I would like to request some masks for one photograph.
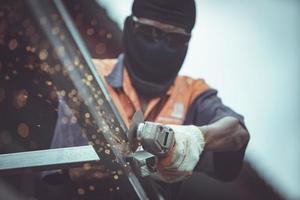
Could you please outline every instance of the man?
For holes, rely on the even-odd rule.
[[[188,77],[178,76],[179,71],[185,58],[192,30],[195,23],[195,5],[194,0],[134,0],[132,8],[132,15],[127,18],[124,25],[124,33],[123,37],[124,53],[116,60],[93,60],[99,73],[104,78],[107,88],[127,126],[136,110],[142,110],[146,120],[171,126],[175,133],[175,145],[167,157],[158,160],[158,172],[157,181],[165,190],[164,195],[171,199],[175,199],[179,183],[195,171],[204,172],[211,176],[224,181],[233,180],[240,172],[246,146],[249,139],[249,135],[245,127],[242,116],[223,104],[217,96],[217,91],[211,88],[202,80],[194,80]],[[80,137],[78,125],[63,125],[58,122],[55,135],[52,143],[54,147],[60,147],[86,144],[85,140]],[[71,116],[62,108],[67,106],[61,103],[59,117]],[[69,171],[72,180],[77,179],[74,175],[79,173],[80,169]],[[81,177],[85,176],[84,172]]]

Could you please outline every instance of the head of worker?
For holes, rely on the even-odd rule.
[[[132,15],[126,18],[124,26],[123,39],[125,62],[132,84],[138,94],[146,98],[150,98],[164,95],[172,84],[176,78],[185,58],[187,51],[192,29],[195,23],[195,17],[196,13],[194,0],[134,0],[132,8]]]

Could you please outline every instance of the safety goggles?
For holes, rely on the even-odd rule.
[[[165,41],[168,46],[174,48],[179,48],[186,47],[188,44],[191,37],[191,34],[188,33],[170,32],[165,31],[157,27],[147,24],[140,22],[136,17],[132,16],[131,17],[133,25],[133,29],[134,33],[146,40],[150,42],[152,42]]]

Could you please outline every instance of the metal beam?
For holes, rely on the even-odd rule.
[[[88,146],[83,146],[62,148],[45,150],[32,151],[16,153],[4,154],[0,155],[0,175],[9,174],[32,171],[39,171],[44,170],[59,169],[82,166],[83,163],[92,162],[96,162],[100,160],[97,154],[94,149],[91,145],[86,145]]]

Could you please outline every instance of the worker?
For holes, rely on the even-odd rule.
[[[249,134],[245,126],[242,116],[223,104],[221,100],[217,95],[217,90],[213,89],[203,79],[195,79],[178,75],[186,56],[193,27],[195,23],[196,13],[194,0],[133,0],[132,14],[126,18],[124,25],[123,39],[124,51],[117,59],[99,60],[93,60],[99,74],[103,79],[112,98],[127,126],[134,113],[139,110],[143,111],[145,120],[168,125],[175,131],[175,144],[172,150],[166,157],[158,159],[158,171],[157,182],[163,185],[173,185],[167,189],[169,193],[164,196],[175,200],[176,192],[173,187],[174,183],[179,183],[192,175],[193,171],[203,172],[217,179],[225,181],[235,180],[241,169],[245,150],[249,139]],[[80,139],[79,129],[76,124],[63,124],[58,121],[55,135],[52,143],[53,147],[62,147],[87,144],[85,140]],[[66,105],[61,103],[59,111],[60,118],[66,115]],[[72,178],[72,169],[69,174]]]

